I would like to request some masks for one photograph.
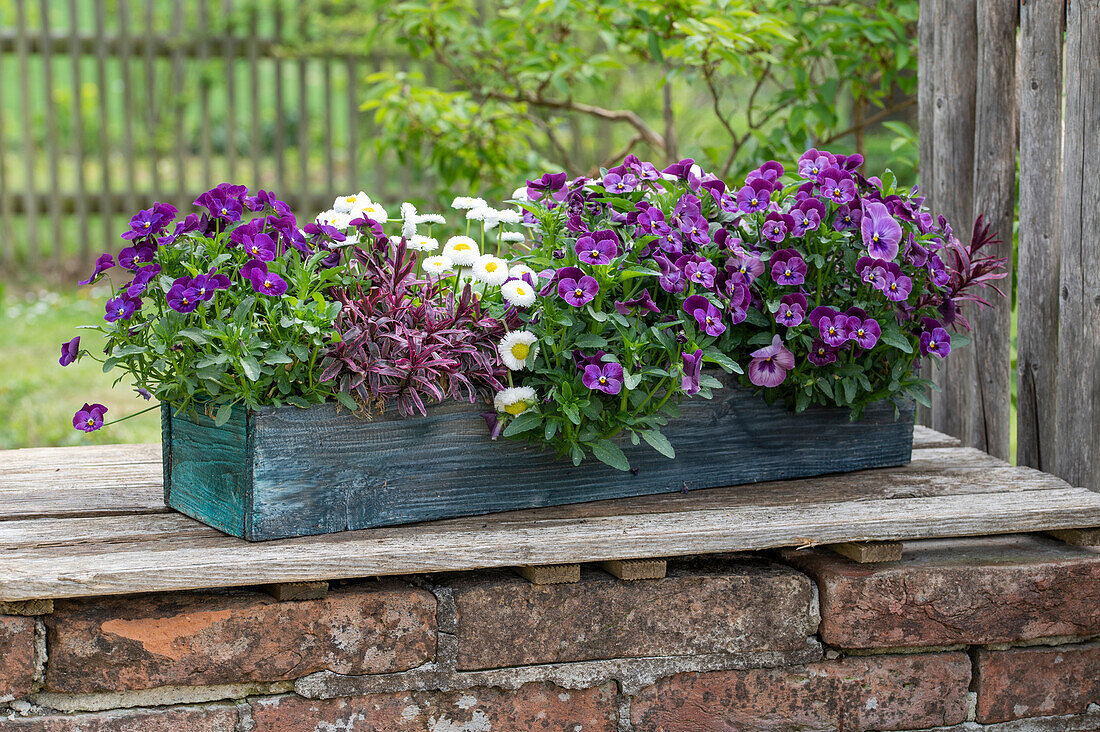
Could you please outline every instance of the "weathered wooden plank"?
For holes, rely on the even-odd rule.
[[[1061,205],[1062,123],[1062,56],[1066,0],[1030,0],[1020,3],[1019,157],[1020,179],[1018,265],[1021,275],[1017,284],[1018,329],[1017,336],[1017,463],[1053,471],[1056,440],[1058,329],[1050,326],[1058,321]]]
[[[112,594],[275,582],[292,582],[495,567],[608,561],[625,556],[675,556],[860,541],[950,537],[1047,530],[1100,523],[1100,495],[1083,489],[1066,488],[1041,491],[852,502],[828,505],[746,506],[664,513],[560,518],[561,508],[542,509],[518,520],[511,514],[353,532],[325,539],[301,538],[254,544],[226,536],[145,543],[139,551],[122,544],[89,544],[82,553],[60,554],[47,550],[5,552],[5,571],[0,577],[0,601]]]
[[[975,214],[981,214],[1000,236],[1001,242],[989,252],[1005,258],[1009,276],[997,283],[1006,296],[1002,298],[990,290],[985,291],[992,307],[972,310],[967,314],[971,324],[978,391],[977,400],[977,431],[982,434],[978,446],[998,457],[1008,459],[1011,439],[1011,366],[1010,353],[1012,302],[1011,298],[1016,159],[1016,24],[1018,0],[985,0],[977,4],[977,77],[975,119],[973,202]],[[960,221],[955,224],[961,228],[966,222]]]
[[[903,550],[903,543],[894,541],[870,541],[868,542],[849,542],[827,545],[827,549],[858,563],[876,563],[898,561],[902,558]]]
[[[959,239],[967,244],[973,219],[973,201],[977,43],[976,0],[955,0],[937,4],[935,38],[935,98],[933,122],[933,211],[947,218]],[[957,348],[946,361],[937,361],[933,379],[942,389],[932,394],[932,428],[960,437],[964,444],[985,449],[984,435],[980,425],[975,347]]]
[[[1057,381],[1057,435],[1056,472],[1072,484],[1100,490],[1100,275],[1100,188],[1097,184],[1095,154],[1100,145],[1100,0],[1076,0],[1069,5],[1067,20],[1065,127],[1061,240],[1059,362]]]
[[[513,568],[515,572],[535,585],[568,584],[579,582],[580,578],[580,564],[556,564],[554,565],[530,566],[522,566]]]
[[[329,583],[325,581],[278,583],[264,585],[262,589],[277,600],[281,602],[320,599],[327,595],[329,588]]]
[[[956,437],[945,434],[934,430],[924,425],[919,424],[914,426],[914,450],[936,447],[957,447],[961,445],[961,441]]]
[[[1045,532],[1049,535],[1061,541],[1075,546],[1092,547],[1100,547],[1100,528],[1086,528],[1084,529],[1064,529]]]
[[[625,560],[616,560],[601,562],[599,566],[605,571],[620,579],[627,581],[633,581],[664,578],[667,571],[667,561],[662,559],[629,559]]]

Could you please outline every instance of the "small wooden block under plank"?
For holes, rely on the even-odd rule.
[[[634,559],[632,560],[616,560],[600,562],[600,567],[605,571],[622,580],[632,581],[637,580],[660,579],[665,577],[667,569],[667,561],[657,559]]]
[[[1100,528],[1086,528],[1084,529],[1071,529],[1053,530],[1045,532],[1047,535],[1064,542],[1075,546],[1088,547],[1096,547],[1100,546]]]
[[[580,578],[580,564],[558,564],[556,565],[524,566],[512,568],[516,572],[532,583],[538,585],[577,583]]]
[[[865,542],[850,542],[826,545],[826,548],[847,558],[858,563],[874,563],[898,561],[902,558],[903,546],[902,542],[886,541],[869,541]]]
[[[294,601],[320,599],[326,597],[330,584],[326,581],[314,581],[312,582],[302,582],[280,583],[265,585],[261,588],[277,600],[281,602],[286,601]]]

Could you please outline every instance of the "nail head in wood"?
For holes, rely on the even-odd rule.
[[[513,568],[517,573],[532,583],[538,585],[577,583],[580,578],[580,564],[557,564],[557,565],[525,566]]]
[[[629,581],[653,579],[660,579],[665,577],[667,569],[667,561],[657,559],[633,559],[631,560],[614,560],[601,562],[600,567],[605,571],[620,579]]]
[[[886,541],[868,541],[866,542],[850,542],[826,545],[828,549],[858,563],[874,563],[898,561],[902,558],[903,546],[902,542]]]
[[[1100,546],[1100,528],[1086,528],[1082,529],[1071,529],[1053,530],[1045,532],[1047,535],[1071,545],[1085,547],[1095,547]]]
[[[53,599],[36,599],[31,600],[4,602],[0,602],[0,615],[34,616],[51,614],[54,610]]]
[[[277,583],[263,586],[263,590],[280,602],[320,599],[326,597],[330,584],[326,581]]]

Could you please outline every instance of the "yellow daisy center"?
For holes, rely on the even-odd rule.
[[[485,270],[490,273],[494,272],[498,269],[498,265],[494,262],[489,262],[485,264]]]
[[[521,414],[528,409],[528,405],[525,400],[521,400],[505,406],[505,412],[514,416]]]
[[[525,361],[529,355],[530,347],[525,343],[516,343],[512,345],[511,350],[512,356],[518,360]]]
[[[454,249],[457,251],[466,251],[470,250],[470,244],[464,243],[459,243],[455,245]]]

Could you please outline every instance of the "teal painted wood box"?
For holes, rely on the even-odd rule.
[[[174,415],[166,405],[162,410],[164,490],[167,505],[227,533],[254,541],[343,531],[510,510],[803,477],[908,463],[912,454],[913,408],[902,409],[898,419],[891,403],[872,404],[861,421],[850,421],[847,409],[811,409],[798,415],[733,386],[726,386],[711,400],[685,400],[680,417],[664,430],[676,450],[676,459],[667,459],[646,446],[622,446],[635,470],[621,473],[590,458],[578,468],[534,446],[505,439],[490,441],[478,406],[466,404],[437,405],[425,417],[403,418],[394,413],[364,421],[331,403],[304,410],[296,407],[236,409],[228,422],[219,428],[206,416]]]

